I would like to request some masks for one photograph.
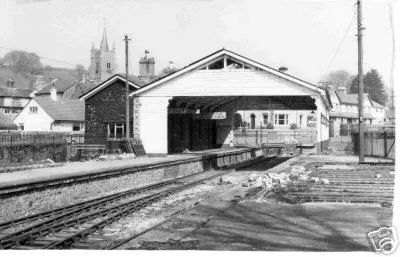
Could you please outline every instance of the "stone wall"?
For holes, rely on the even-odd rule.
[[[102,90],[85,101],[85,144],[107,144],[107,123],[126,123],[126,104],[125,85],[122,81],[118,80]],[[133,103],[130,101],[130,112],[132,112]],[[132,120],[132,113],[129,114]],[[129,92],[133,92],[132,88]],[[132,131],[132,124],[131,129]]]

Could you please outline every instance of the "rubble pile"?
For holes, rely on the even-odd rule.
[[[279,173],[273,172],[266,172],[262,175],[252,174],[247,177],[245,182],[241,184],[244,187],[262,187],[266,191],[275,191],[283,190],[288,187],[303,184],[322,184],[326,185],[330,183],[328,179],[321,178],[315,177],[310,176],[311,171],[300,165],[295,165],[297,166],[292,166],[289,172],[283,172]]]

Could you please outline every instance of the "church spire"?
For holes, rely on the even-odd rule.
[[[100,45],[100,49],[103,50],[107,51],[109,50],[107,40],[106,32],[106,28],[104,26],[104,29],[102,39]]]

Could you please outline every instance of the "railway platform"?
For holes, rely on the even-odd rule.
[[[42,186],[52,182],[57,183],[61,183],[83,180],[87,180],[115,175],[118,173],[129,172],[136,170],[145,170],[161,168],[176,165],[182,163],[186,163],[210,159],[216,159],[220,158],[217,165],[222,166],[221,162],[230,162],[230,159],[226,161],[225,159],[247,151],[256,150],[259,148],[244,147],[239,148],[215,149],[205,150],[197,152],[187,152],[183,154],[173,154],[162,157],[142,157],[119,160],[108,160],[102,161],[98,160],[94,160],[83,162],[76,162],[66,163],[62,166],[27,170],[4,173],[0,173],[0,192],[10,189],[21,187],[32,187],[39,184]]]

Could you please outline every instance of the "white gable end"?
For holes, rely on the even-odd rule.
[[[317,95],[317,92],[265,71],[258,71],[251,69],[220,69],[216,70],[194,70],[180,76],[164,83],[148,91],[143,92],[140,96],[205,96],[228,95],[255,96],[270,95]]]

